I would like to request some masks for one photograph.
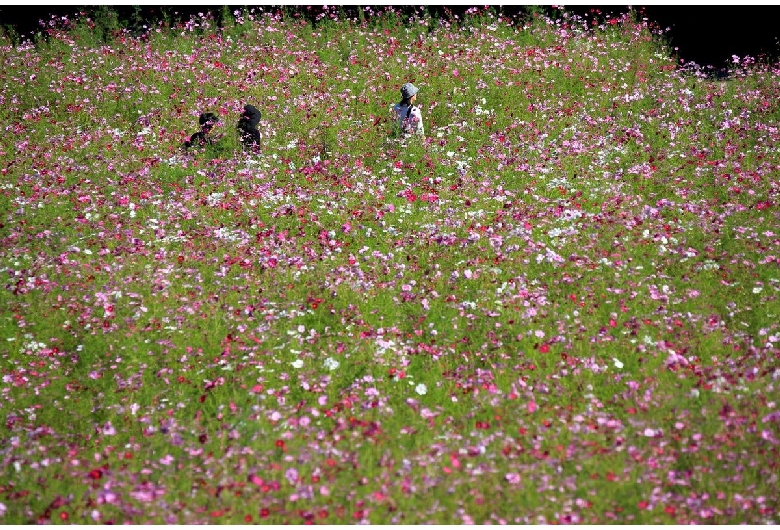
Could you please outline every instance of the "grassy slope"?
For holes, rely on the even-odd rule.
[[[2,521],[227,522],[437,522],[763,522],[776,517],[778,288],[777,149],[777,71],[760,66],[741,67],[727,83],[679,73],[651,28],[630,18],[587,30],[578,19],[534,20],[511,26],[488,15],[454,26],[422,17],[403,21],[389,13],[366,24],[324,20],[313,27],[293,18],[245,14],[245,19],[220,30],[206,17],[179,28],[97,44],[83,25],[55,33],[45,43],[3,48],[1,250],[5,289],[0,292],[3,372]],[[405,79],[419,85],[427,135],[424,140],[388,140],[388,109]],[[223,115],[225,138],[207,152],[184,155],[178,148],[206,108]],[[263,109],[264,146],[260,155],[241,154],[232,127],[245,101]]]

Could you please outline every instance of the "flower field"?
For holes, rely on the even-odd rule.
[[[694,64],[679,69],[658,27],[635,12],[605,20],[535,14],[508,16],[475,8],[463,19],[368,9],[352,20],[332,9],[314,17],[256,9],[232,14],[221,27],[206,13],[183,23],[101,33],[89,18],[52,18],[33,42],[2,39],[0,178],[0,463],[0,523],[305,524],[775,523],[779,520],[780,404],[780,66],[736,56],[728,80],[714,80]],[[390,110],[407,80],[417,85],[426,136],[402,138],[391,135]],[[234,126],[247,102],[262,110],[260,152],[243,152]],[[206,110],[220,116],[218,143],[186,151],[181,148]]]

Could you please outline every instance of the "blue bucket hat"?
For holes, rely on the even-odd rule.
[[[410,98],[420,91],[419,89],[412,84],[407,82],[401,88],[402,98],[406,99]]]

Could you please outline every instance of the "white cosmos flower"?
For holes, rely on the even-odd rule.
[[[427,387],[424,383],[419,383],[415,388],[416,393],[420,395],[423,395],[427,393]]]
[[[613,358],[613,362],[614,366],[618,369],[622,369],[624,365],[621,361],[616,358]]]
[[[299,369],[303,367],[304,363],[302,360],[299,359],[294,361],[291,364],[294,368]]]
[[[340,363],[336,360],[330,357],[329,357],[325,359],[323,364],[325,368],[331,371],[335,370],[339,367]]]

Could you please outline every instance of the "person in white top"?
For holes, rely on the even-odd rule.
[[[401,88],[402,100],[393,107],[392,109],[398,129],[406,135],[413,134],[424,135],[424,128],[420,109],[414,104],[416,100],[419,89],[411,83],[405,83]]]

